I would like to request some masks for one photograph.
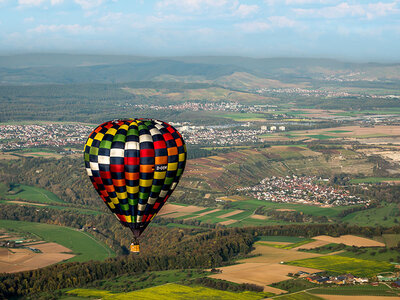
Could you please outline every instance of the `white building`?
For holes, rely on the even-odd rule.
[[[277,127],[275,126],[271,126],[270,129],[270,131],[276,131],[277,129]]]

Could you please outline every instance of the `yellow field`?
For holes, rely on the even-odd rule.
[[[112,293],[108,291],[88,289],[75,289],[68,292],[69,294],[76,295],[80,297],[100,298],[106,300],[124,300],[129,299],[152,300],[156,299],[160,300],[183,299],[181,300],[191,299],[195,300],[213,299],[228,300],[232,299],[239,300],[251,300],[262,299],[266,297],[262,293],[248,292],[243,292],[237,293],[219,290],[203,287],[191,287],[172,283],[159,286],[126,293]]]

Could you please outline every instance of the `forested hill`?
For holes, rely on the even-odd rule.
[[[158,76],[166,74],[174,76],[200,76],[204,79],[212,80],[221,76],[230,75],[236,72],[252,72],[241,67],[226,65],[201,64],[189,63],[164,59],[166,60],[156,60],[148,62],[116,64],[102,64],[90,66],[43,66],[12,68],[0,68],[0,79],[3,84],[21,83],[32,84],[55,83],[61,84],[82,83],[113,83],[155,79]]]
[[[250,75],[252,82],[256,78],[279,80],[285,82],[309,82],[322,79],[331,80],[333,76],[340,76],[339,81],[369,81],[396,82],[400,80],[400,64],[364,63],[347,62],[330,59],[298,58],[258,58],[218,56],[178,57],[148,57],[101,55],[42,54],[27,54],[23,55],[0,56],[0,84],[34,84],[57,83],[61,84],[80,83],[113,83],[143,80],[198,82],[222,81],[226,83],[226,77],[237,74],[241,75],[243,80],[248,80]]]

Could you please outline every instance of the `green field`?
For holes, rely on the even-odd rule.
[[[314,294],[329,295],[343,295],[364,296],[362,295],[369,296],[397,296],[397,292],[390,288],[384,284],[380,284],[379,286],[363,285],[342,286],[321,288],[316,288],[308,291],[310,293]]]
[[[17,185],[13,186],[12,190],[9,192],[4,184],[0,184],[0,196],[1,196],[7,199],[19,199],[31,201],[39,203],[61,203],[65,202],[60,199],[54,194],[44,189],[32,186],[22,185]]]
[[[350,183],[356,183],[354,184],[363,183],[378,183],[386,181],[400,181],[400,178],[381,177],[368,177],[366,178],[358,178],[352,179],[351,178]]]
[[[400,234],[383,234],[382,236],[385,243],[387,247],[397,247],[399,242],[400,242]]]
[[[343,222],[347,222],[350,224],[361,226],[386,226],[388,227],[396,225],[395,220],[399,221],[399,216],[398,218],[399,210],[397,204],[393,203],[381,203],[381,207],[374,208],[366,210],[355,212],[348,215],[343,218]]]
[[[307,135],[308,137],[313,138],[320,140],[323,140],[335,138],[338,138],[334,136],[322,135],[324,134],[321,134],[317,135]]]
[[[221,113],[223,114],[216,114],[213,116],[218,117],[228,118],[231,119],[235,121],[241,121],[265,119],[265,115],[264,114],[256,113],[229,113],[225,114]]]
[[[323,300],[323,298],[313,295],[310,294],[306,292],[298,292],[293,294],[278,296],[273,298],[273,299],[286,300]]]
[[[200,270],[195,270],[188,269],[184,270],[176,270],[158,271],[148,272],[140,274],[129,275],[125,275],[110,279],[97,281],[87,287],[91,288],[95,288],[101,286],[101,290],[106,290],[114,293],[119,292],[129,291],[142,289],[162,285],[168,283],[172,283],[184,280],[207,276],[212,273]]]
[[[328,134],[328,132],[331,133],[346,133],[351,132],[353,131],[343,130],[329,130],[331,131],[326,131]]]
[[[369,260],[365,260],[356,258],[352,258],[334,255],[329,256],[324,256],[313,258],[292,261],[287,263],[288,264],[302,267],[306,267],[329,271],[339,273],[341,274],[350,273],[356,276],[362,276],[371,277],[381,272],[390,271],[394,271],[394,266],[387,262],[381,262]]]
[[[400,252],[396,250],[392,250],[382,247],[378,247],[380,248],[370,248],[358,249],[360,250],[356,252],[350,251],[346,251],[339,254],[337,255],[341,256],[350,257],[369,260],[381,261],[390,262],[388,261],[396,262],[400,262]]]
[[[229,299],[242,300],[265,299],[265,293],[245,292],[236,293],[197,286],[191,287],[172,283],[154,287],[126,293],[116,293],[114,294],[108,291],[89,289],[75,289],[68,292],[68,294],[76,295],[81,297],[100,298],[106,300],[121,300],[130,299],[151,300],[158,299],[156,300],[184,299],[182,300],[191,299],[197,299],[201,300],[208,299],[231,300]]]
[[[97,240],[91,235],[89,233],[78,231],[72,228],[53,225],[40,223],[19,221],[4,220],[0,220],[0,228],[3,228],[20,232],[21,234],[26,233],[32,234],[38,238],[38,239],[57,243],[70,249],[77,256],[75,256],[67,261],[80,261],[78,262],[93,260],[103,260],[110,257],[114,257],[115,253],[108,246]]]
[[[255,243],[258,244],[273,247],[288,250],[304,245],[314,241],[316,240],[309,239],[311,240],[307,240],[299,241],[299,242],[287,245],[281,244],[283,245],[277,244],[270,244],[267,242],[265,242],[259,241]]]
[[[254,211],[257,207],[263,206],[267,209],[292,209],[296,211],[302,212],[305,214],[320,216],[334,217],[338,215],[342,211],[353,206],[341,207],[336,207],[324,208],[316,206],[298,204],[284,203],[279,203],[270,201],[254,200],[238,201],[230,203],[231,207],[237,209],[241,209],[250,211]]]
[[[291,236],[260,236],[256,238],[256,241],[264,241],[279,242],[296,243],[308,240],[307,238]]]

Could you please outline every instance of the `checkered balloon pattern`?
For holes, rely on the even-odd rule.
[[[123,225],[130,228],[136,237],[140,235],[163,206],[177,185],[185,167],[186,157],[186,146],[180,133],[172,126],[162,121],[150,119],[127,119],[106,122],[97,127],[89,136],[84,149],[84,157],[86,170],[95,188],[106,205],[118,218]]]

